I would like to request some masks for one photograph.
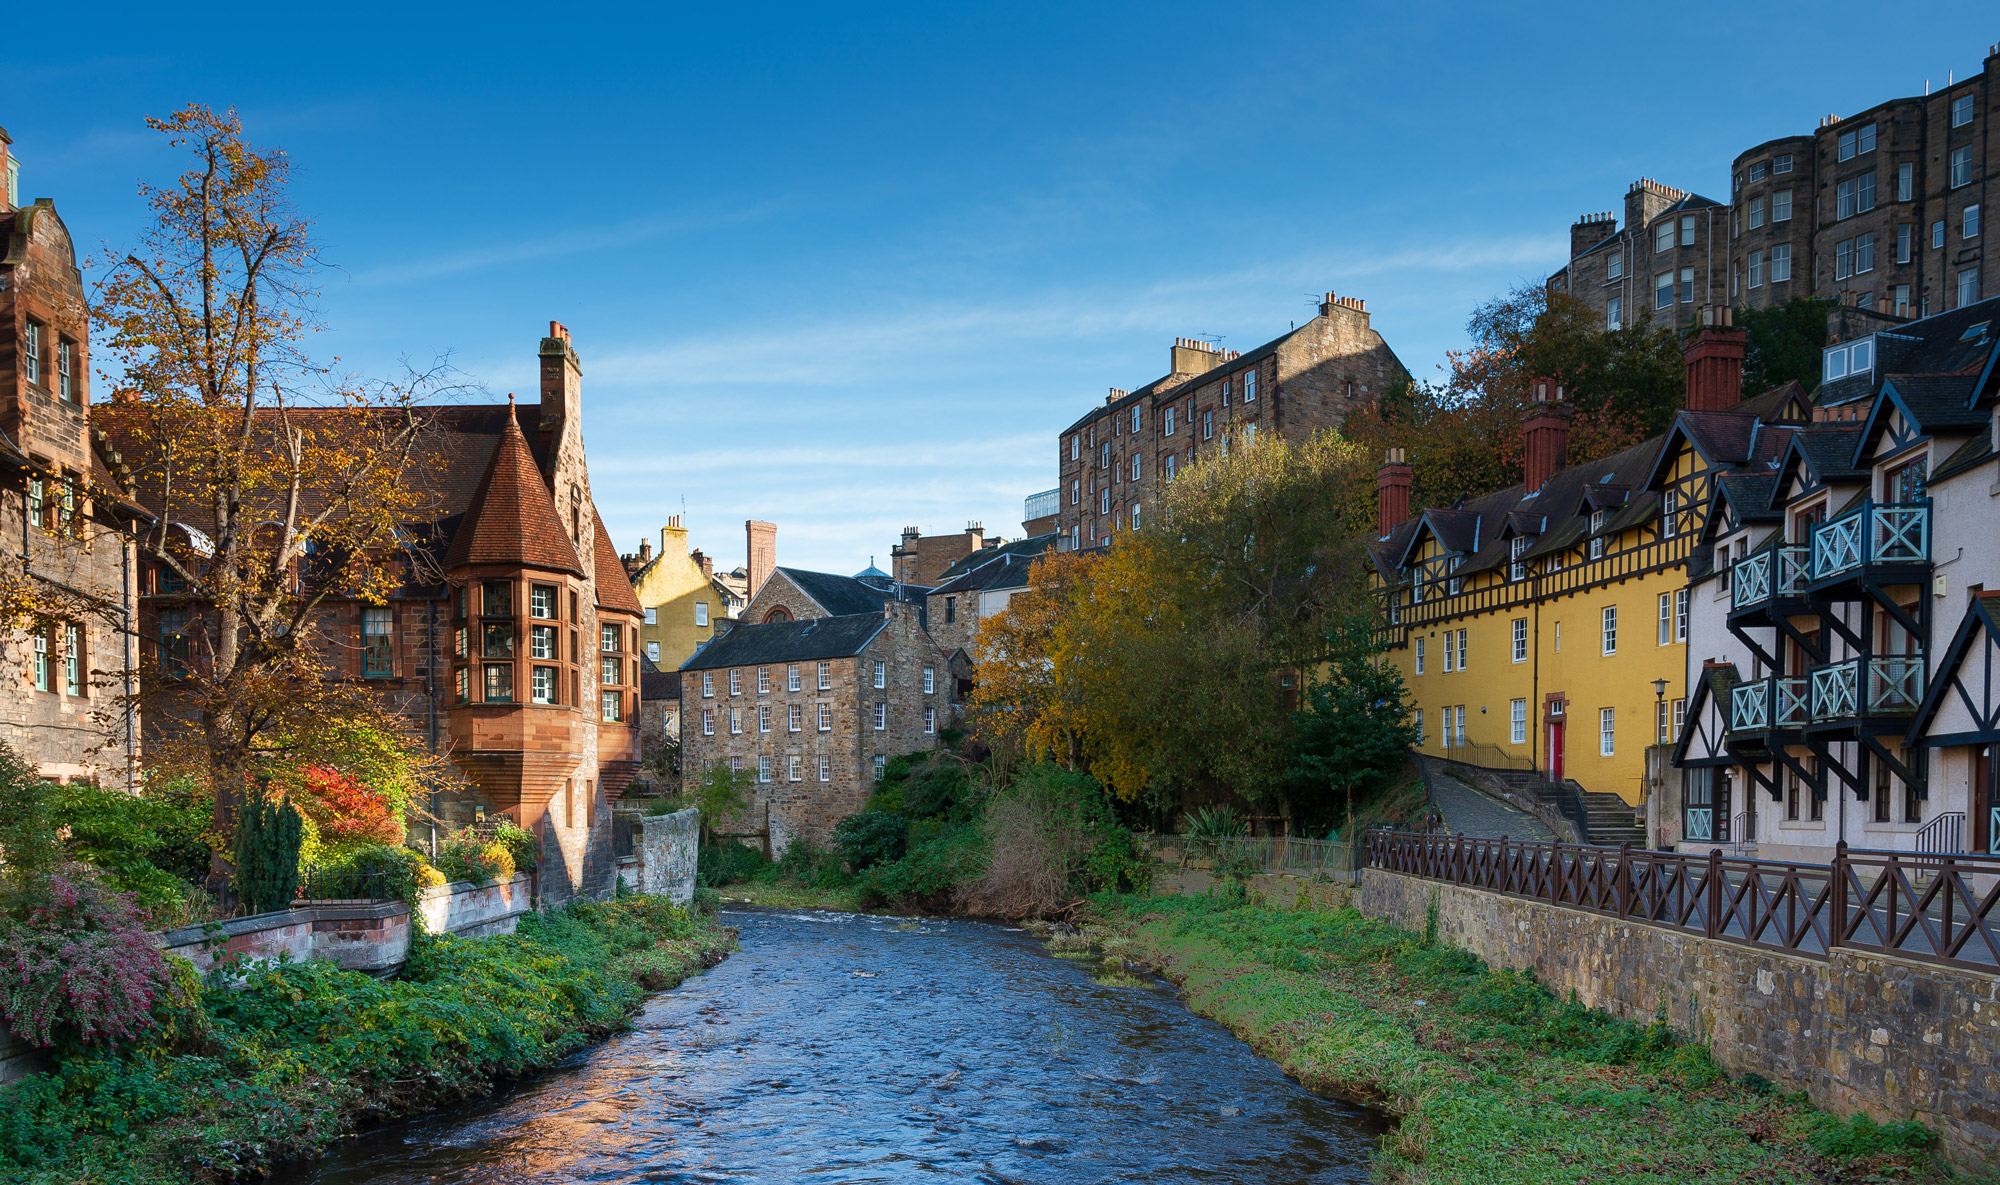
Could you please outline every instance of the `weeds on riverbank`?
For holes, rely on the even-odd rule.
[[[1548,1182],[1942,1182],[1954,1179],[1931,1155],[1932,1134],[1918,1125],[1839,1120],[1761,1082],[1731,1082],[1702,1046],[1680,1040],[1664,1022],[1635,1025],[1557,998],[1528,974],[1490,969],[1475,957],[1347,910],[1281,910],[1223,898],[1153,898],[1097,897],[1095,933],[1111,952],[1154,965],[1182,986],[1195,1010],[1220,1020],[1311,1088],[1383,1107],[1402,1119],[1385,1144],[1377,1175],[1392,1183],[1469,1182],[1527,1185]]]
[[[40,1183],[81,1182],[145,1185],[228,1179],[265,1170],[277,1161],[308,1156],[364,1119],[414,1111],[489,1091],[496,1081],[535,1072],[624,1024],[646,992],[669,986],[722,958],[733,938],[715,923],[655,897],[573,905],[562,911],[524,916],[513,936],[425,940],[397,980],[383,981],[322,962],[267,962],[239,968],[240,987],[217,976],[202,984],[183,961],[177,997],[162,1009],[162,1024],[148,1044],[112,1053],[61,1055],[52,1069],[0,1090],[0,1179]]]

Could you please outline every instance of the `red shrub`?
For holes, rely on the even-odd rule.
[[[54,872],[9,913],[0,914],[0,1016],[20,1037],[37,1046],[53,1045],[59,1032],[72,1034],[85,1046],[132,1038],[151,1024],[151,1007],[168,983],[166,959],[151,935],[132,894],[109,890],[88,867],[71,865]]]
[[[294,804],[315,824],[322,845],[339,850],[372,845],[398,846],[404,841],[404,828],[386,795],[372,790],[338,770],[313,764],[301,770],[299,788],[293,795]]]

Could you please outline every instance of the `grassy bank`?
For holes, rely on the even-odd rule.
[[[423,1110],[491,1091],[497,1083],[545,1069],[579,1047],[623,1027],[648,992],[668,988],[725,957],[735,939],[712,918],[674,908],[661,898],[626,898],[523,917],[516,935],[424,941],[398,980],[382,981],[323,963],[259,963],[243,968],[240,988],[199,981],[183,962],[177,999],[156,1011],[162,1022],[140,1045],[114,1054],[60,1051],[52,1069],[0,1090],[0,1181],[152,1184],[224,1180],[309,1155],[368,1120]]]
[[[1401,1118],[1377,1166],[1381,1180],[1400,1183],[1691,1182],[1940,1182],[1957,1179],[1932,1157],[1930,1134],[1914,1125],[1843,1122],[1755,1078],[1734,1082],[1713,1063],[1705,1048],[1681,1042],[1665,1025],[1635,1026],[1557,999],[1528,975],[1490,970],[1475,958],[1362,916],[1354,910],[1277,909],[1222,897],[1155,898],[1097,897],[1086,937],[1179,983],[1195,1011],[1219,1020],[1316,1091],[1378,1105]]]

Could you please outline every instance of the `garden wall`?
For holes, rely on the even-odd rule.
[[[669,897],[676,905],[686,905],[693,899],[700,828],[700,812],[693,808],[664,815],[644,816],[636,821],[634,841],[636,889],[642,893]]]
[[[0,1022],[0,1084],[8,1083],[43,1068],[47,1059],[46,1051],[31,1046],[14,1035],[4,1022]]]
[[[2000,974],[1837,947],[1824,959],[1760,948],[1487,891],[1368,868],[1362,875],[1360,910],[1408,930],[1424,932],[1431,903],[1436,902],[1438,940],[1504,968],[1530,969],[1557,994],[1575,993],[1585,1005],[1641,1022],[1663,1013],[1676,1030],[1708,1045],[1719,1064],[1735,1074],[1755,1073],[1808,1096],[1818,1105],[1841,1112],[1865,1111],[1879,1120],[1916,1119],[1939,1131],[1952,1157],[1975,1162],[2000,1162]]]

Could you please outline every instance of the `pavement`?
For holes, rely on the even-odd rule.
[[[1555,836],[1542,821],[1531,814],[1482,792],[1442,772],[1434,772],[1432,799],[1443,818],[1446,829],[1455,834],[1496,838],[1503,836],[1525,840],[1552,840]]]

